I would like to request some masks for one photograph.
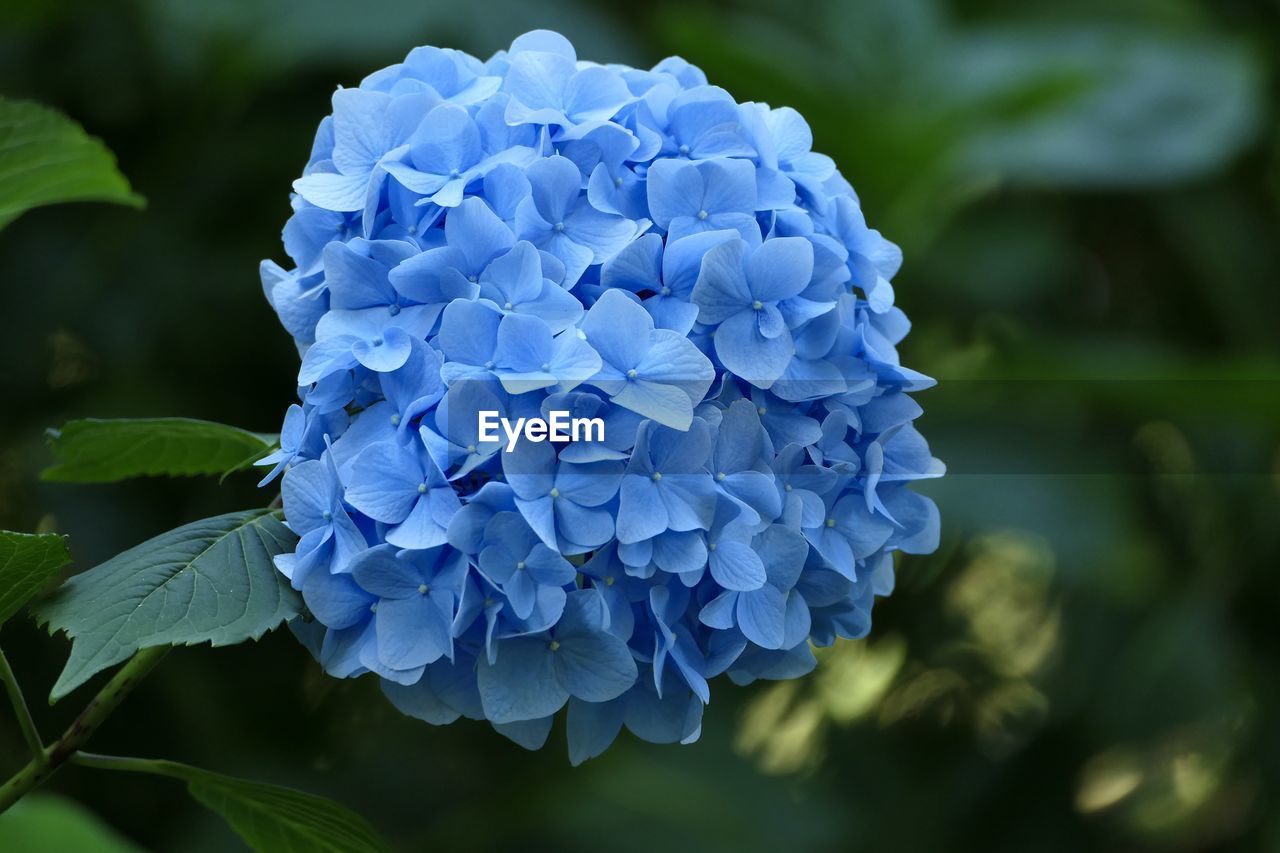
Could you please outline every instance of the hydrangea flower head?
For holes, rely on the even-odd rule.
[[[669,58],[648,71],[582,61],[562,35],[535,30],[484,62],[454,50],[425,47],[334,96],[294,195],[283,243],[293,267],[262,262],[263,289],[300,351],[299,398],[285,416],[280,449],[260,462],[281,477],[285,514],[299,544],[277,564],[303,596],[311,617],[294,627],[329,673],[342,678],[374,673],[397,708],[434,724],[481,718],[524,747],[538,748],[564,707],[573,762],[599,755],[624,727],[649,742],[696,740],[716,675],[738,682],[800,677],[816,665],[812,648],[868,633],[873,599],[893,590],[893,553],[927,554],[939,542],[938,510],[908,484],[944,471],[912,424],[922,410],[909,395],[933,382],[900,364],[895,348],[910,326],[892,298],[901,252],[865,222],[857,197],[829,158],[815,152],[805,119],[789,108],[738,102],[684,60]],[[597,421],[601,431],[554,444],[529,430],[494,436],[484,417],[520,424],[557,414]]]

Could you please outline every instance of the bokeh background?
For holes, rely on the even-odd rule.
[[[108,143],[149,209],[78,205],[32,211],[0,235],[0,527],[69,532],[80,569],[185,520],[266,503],[251,477],[76,487],[40,484],[44,428],[78,416],[187,415],[273,432],[292,395],[296,355],[259,291],[257,261],[278,258],[290,187],[333,90],[427,42],[489,54],[529,27],[554,27],[572,37],[584,58],[646,65],[679,52],[740,98],[796,106],[860,192],[869,221],[905,248],[898,298],[916,324],[903,349],[908,364],[940,378],[919,425],[952,472],[927,488],[942,506],[944,540],[937,555],[901,562],[898,591],[877,607],[872,638],[831,648],[808,680],[740,689],[718,684],[698,745],[656,748],[625,736],[602,758],[571,770],[560,731],[543,752],[527,753],[476,722],[438,729],[398,716],[370,682],[325,679],[287,631],[235,649],[178,649],[95,739],[99,751],[167,757],[328,794],[361,812],[402,850],[1125,850],[1280,850],[1280,129],[1274,109],[1280,60],[1280,5],[1272,0],[814,0],[782,3],[661,0],[630,4],[408,0],[132,0],[47,3],[7,0],[0,7],[0,92],[58,106]],[[164,852],[238,850],[237,838],[169,781],[66,768],[50,787],[82,801],[139,846]],[[0,639],[31,694],[44,695],[65,658],[66,642],[16,619]],[[18,766],[22,741],[0,709],[0,772]],[[80,695],[36,712],[49,734],[73,717]]]

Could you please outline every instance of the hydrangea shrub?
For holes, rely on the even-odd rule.
[[[933,381],[901,365],[895,347],[910,328],[889,284],[902,261],[899,249],[866,224],[856,194],[828,157],[811,151],[811,131],[797,111],[735,100],[686,61],[670,57],[648,71],[581,61],[562,35],[535,30],[484,62],[458,51],[424,47],[333,96],[333,113],[322,121],[282,236],[293,269],[262,262],[265,294],[300,350],[299,405],[290,406],[265,484],[280,475],[287,524],[300,538],[295,551],[275,558],[278,568],[301,593],[312,618],[294,626],[327,671],[338,678],[374,672],[398,709],[434,724],[481,718],[524,747],[539,747],[564,706],[572,761],[602,753],[623,727],[649,742],[690,742],[698,737],[711,679],[724,673],[737,684],[802,676],[816,665],[811,648],[867,634],[874,599],[893,590],[893,552],[927,553],[938,545],[937,507],[907,484],[943,473],[912,421],[922,412],[910,395]],[[511,448],[478,428],[482,411],[515,421],[561,411],[602,421],[604,437],[567,443],[521,440]]]

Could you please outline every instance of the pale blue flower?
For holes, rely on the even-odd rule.
[[[454,50],[424,47],[333,96],[333,114],[321,122],[282,237],[293,268],[262,262],[262,289],[300,353],[297,404],[285,416],[278,449],[258,462],[280,479],[285,518],[300,540],[276,565],[301,593],[310,618],[292,625],[328,673],[343,678],[373,673],[396,708],[435,725],[476,718],[525,748],[540,748],[567,704],[569,756],[575,764],[603,752],[623,728],[655,744],[696,741],[715,681],[800,678],[818,664],[810,647],[867,635],[875,599],[894,590],[894,553],[929,554],[940,542],[939,510],[910,485],[945,471],[913,424],[923,411],[913,396],[934,381],[902,363],[898,348],[911,327],[889,283],[903,261],[899,249],[868,225],[856,195],[794,109],[739,102],[678,56],[646,70],[584,61],[560,34],[534,30],[485,61]],[[523,427],[568,416],[604,427],[562,443]]]
[[[767,389],[782,375],[795,353],[790,328],[798,322],[834,307],[817,308],[799,295],[810,283],[813,266],[813,250],[809,241],[798,237],[778,237],[753,247],[742,240],[723,243],[708,250],[690,299],[699,306],[698,322],[717,327],[714,339],[716,355],[726,368],[757,387]]]
[[[460,504],[455,492],[434,460],[419,446],[404,447],[395,442],[380,442],[368,446],[353,462],[353,473],[345,495],[347,503],[370,518],[387,524],[386,541],[401,548],[430,548],[446,543],[446,528]]]
[[[647,422],[641,425],[630,462],[621,483],[616,536],[621,544],[633,543],[652,538],[668,531],[686,531],[709,528],[715,511],[717,493],[713,478],[705,467],[711,451],[710,431],[706,421],[695,417],[686,433]]]
[[[506,403],[501,397],[501,390],[480,381],[464,381],[453,384],[435,410],[425,419],[420,428],[419,436],[437,466],[449,474],[450,479],[458,479],[466,476],[498,454],[503,444],[503,437],[482,437],[479,422],[481,412],[496,413],[497,417],[506,417],[508,413]]]
[[[894,529],[894,523],[867,510],[865,498],[860,494],[833,489],[823,496],[825,517],[817,524],[802,528],[805,537],[828,564],[850,580],[857,581],[857,563],[872,555],[888,540]]]
[[[381,545],[364,552],[351,565],[351,576],[359,587],[377,598],[375,617],[378,661],[384,666],[396,670],[408,670],[427,665],[443,657],[453,658],[452,625],[457,600],[461,593],[466,567],[465,556],[446,548],[398,552],[391,545]]]
[[[729,157],[751,157],[756,154],[747,137],[747,132],[741,121],[740,108],[729,93],[718,87],[701,85],[692,87],[680,93],[671,101],[667,110],[666,141],[663,154],[672,158],[703,159]]]
[[[580,464],[557,461],[553,446],[548,442],[521,441],[514,450],[502,455],[503,472],[514,493],[517,509],[545,544],[566,554],[584,553],[609,541],[614,536],[614,513],[605,507],[617,493],[622,477],[622,465],[616,462],[599,462]]]
[[[735,231],[711,231],[668,242],[657,234],[647,234],[632,242],[603,266],[600,283],[606,288],[621,288],[642,296],[642,303],[653,318],[654,325],[687,336],[697,319],[700,308],[689,299],[700,272],[703,258],[709,248],[736,237]]]
[[[486,156],[480,129],[468,110],[453,104],[442,104],[429,112],[416,131],[407,140],[402,160],[384,161],[381,165],[400,185],[418,195],[417,206],[436,205],[443,208],[454,208],[461,203],[468,186],[480,180],[491,170],[501,164],[527,165],[537,157],[533,149],[520,146],[507,148]]]
[[[515,224],[518,236],[549,252],[563,263],[566,269],[565,287],[570,288],[577,283],[589,265],[603,263],[624,247],[636,234],[637,224],[621,216],[596,209],[581,193],[582,174],[572,161],[559,155],[535,161],[524,171],[531,185],[531,195],[520,202],[516,209]]]
[[[486,716],[493,722],[506,723],[545,717],[558,711],[571,696],[590,702],[604,702],[619,696],[634,683],[638,669],[627,644],[607,631],[608,612],[598,593],[593,590],[579,590],[569,594],[563,615],[546,636],[519,637],[504,641],[494,664],[482,658],[477,669],[477,681]]]
[[[348,427],[349,419],[345,411],[321,412],[313,406],[304,408],[295,404],[288,408],[281,430],[278,450],[254,462],[256,466],[275,466],[259,483],[259,487],[267,485],[283,472],[297,459],[314,459],[324,451],[326,441],[340,437]]]
[[[577,574],[575,568],[556,551],[544,544],[518,513],[504,512],[494,516],[487,525],[484,536],[488,544],[479,553],[479,566],[486,576],[500,586],[510,602],[516,618],[525,619],[532,613],[540,587],[547,586],[563,593],[563,587],[572,582]]]
[[[289,469],[282,481],[281,492],[290,529],[300,537],[294,553],[281,554],[275,558],[275,564],[296,588],[300,589],[313,572],[346,572],[352,559],[367,547],[366,539],[347,511],[342,499],[343,488],[331,459],[327,454],[324,458],[302,462]]]
[[[429,109],[439,103],[439,96],[430,90],[399,95],[362,89],[340,89],[333,94],[333,145],[328,158],[315,165],[308,174],[294,182],[294,188],[302,198],[320,208],[338,212],[362,212],[367,233],[385,177],[383,166],[416,129]]]
[[[693,163],[676,160],[659,160],[650,168],[647,181],[649,209],[655,224],[668,232],[668,240],[674,242],[683,237],[707,231],[734,230],[745,240],[754,244],[760,242],[760,230],[754,215],[757,201],[756,168],[750,161],[738,159],[710,159]]]
[[[652,317],[637,303],[618,291],[607,291],[588,312],[580,327],[587,341],[601,357],[602,367],[590,383],[605,392],[612,402],[675,429],[687,429],[692,422],[694,407],[703,399],[715,376],[714,368],[704,355],[685,337],[666,329],[655,329]]]
[[[701,609],[699,617],[703,624],[717,629],[728,629],[736,626],[751,642],[764,649],[791,648],[806,641],[809,633],[810,615],[805,600],[794,588],[800,577],[808,554],[808,545],[800,534],[782,525],[773,525],[760,534],[753,545],[766,569],[767,581],[756,589],[741,591],[728,589]]]
[[[567,126],[589,121],[606,121],[633,98],[626,86],[613,70],[598,66],[579,67],[573,46],[564,38],[553,33],[535,38],[522,37],[513,44],[502,89],[511,96],[505,112],[509,124],[542,124]]]
[[[755,407],[748,400],[737,400],[725,410],[714,436],[712,453],[708,465],[717,489],[725,498],[740,507],[745,522],[752,525],[771,522],[781,513],[781,503],[769,463],[773,456],[773,450]]]

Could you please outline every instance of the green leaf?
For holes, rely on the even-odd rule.
[[[223,819],[258,853],[321,853],[381,853],[388,848],[373,829],[361,816],[330,800],[284,787],[240,779],[183,765],[181,771],[174,774],[186,779],[192,796]]]
[[[136,846],[118,833],[90,811],[72,800],[51,794],[35,793],[23,798],[0,817],[0,850],[28,853],[64,853],[69,850],[78,853],[141,853],[142,848]]]
[[[58,461],[42,472],[42,480],[86,483],[113,482],[137,476],[174,476],[215,475],[246,468],[272,448],[276,438],[213,422],[181,418],[111,420],[91,419],[70,421],[59,430],[49,430],[50,445]]]
[[[142,647],[206,643],[225,646],[257,638],[300,612],[300,598],[273,566],[272,557],[292,548],[297,539],[270,510],[260,509],[233,513],[197,521],[155,537],[68,581],[35,608],[38,618],[52,630],[63,630],[74,640],[70,656],[50,695],[55,702],[98,672],[128,658]]]
[[[1219,169],[1253,140],[1265,113],[1264,76],[1254,56],[1240,46],[1217,38],[1165,38],[1122,28],[1092,27],[1059,27],[1051,30],[1007,28],[956,40],[957,73],[952,77],[996,92],[1057,76],[1085,81],[1072,96],[1045,99],[1040,107],[985,124],[962,148],[960,160],[968,170],[997,172],[1009,181],[1032,186],[1111,187],[1145,187],[1195,179]]]
[[[7,621],[43,587],[70,559],[66,538],[55,534],[28,534],[0,530],[0,625]]]
[[[26,210],[39,206],[68,201],[108,201],[138,207],[145,206],[144,198],[132,192],[128,182],[117,169],[114,156],[99,140],[86,134],[78,124],[56,111],[32,102],[0,98],[0,229]]]

